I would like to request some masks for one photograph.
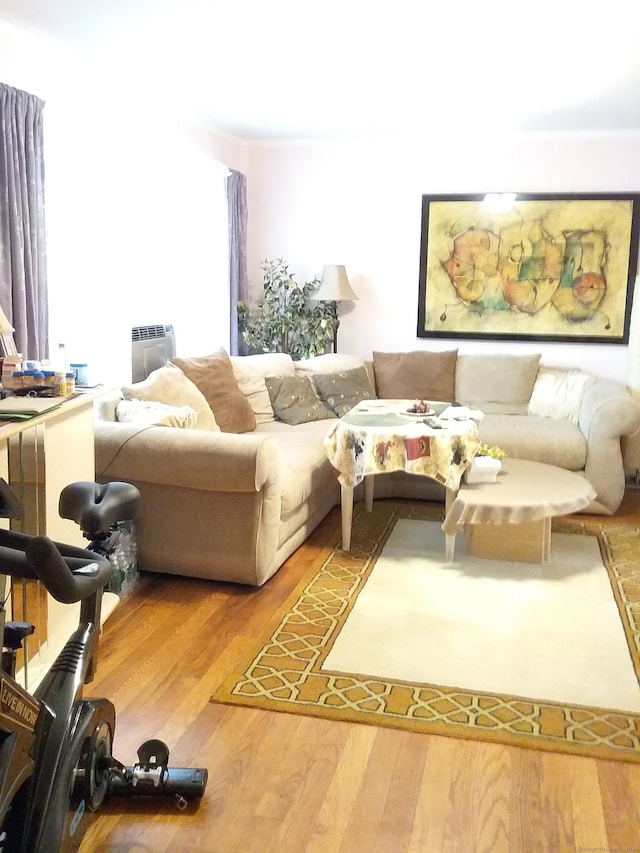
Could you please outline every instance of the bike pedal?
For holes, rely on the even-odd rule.
[[[133,776],[132,783],[134,787],[141,783],[152,783],[154,787],[160,786],[163,782],[166,775],[169,758],[169,748],[162,740],[152,739],[143,743],[137,751],[138,762],[133,769]]]

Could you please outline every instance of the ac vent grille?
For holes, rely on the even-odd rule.
[[[132,327],[132,342],[150,340],[159,338],[163,338],[169,335],[173,334],[173,325],[146,325],[146,326]]]

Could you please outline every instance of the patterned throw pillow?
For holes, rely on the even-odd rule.
[[[368,399],[375,399],[376,395],[370,381],[365,366],[327,374],[313,374],[312,379],[319,397],[326,407],[332,410],[337,417],[342,417],[354,407],[358,402]]]
[[[265,382],[276,417],[285,423],[293,425],[335,417],[334,413],[323,404],[318,397],[311,381],[307,376],[274,376],[265,378]]]

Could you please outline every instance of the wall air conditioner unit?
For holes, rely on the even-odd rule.
[[[162,366],[176,355],[175,344],[175,335],[173,325],[157,325],[137,326],[132,328],[132,382],[139,382],[143,380],[154,370]]]

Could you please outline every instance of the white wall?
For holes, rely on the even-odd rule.
[[[58,50],[53,43],[38,41],[0,22],[0,80],[44,99],[46,202],[51,353],[63,340],[71,360],[89,362],[92,380],[118,384],[131,378],[131,329],[132,325],[174,323],[179,355],[197,355],[212,351],[228,340],[228,286],[226,210],[223,163],[242,169],[242,145],[231,138],[204,133],[172,115],[171,106],[104,71],[104,63],[91,64]]]
[[[544,364],[573,365],[626,382],[628,346],[473,341],[417,338],[418,282],[422,194],[442,193],[527,192],[611,192],[640,191],[640,136],[590,137],[533,136],[502,139],[498,123],[493,138],[477,138],[472,129],[434,120],[434,137],[423,140],[350,141],[282,144],[266,142],[252,144],[247,163],[249,195],[249,273],[254,294],[261,286],[259,263],[265,258],[284,257],[300,282],[320,273],[325,263],[344,263],[359,300],[342,307],[338,347],[368,358],[373,350],[447,349],[456,347],[467,351],[506,350],[516,352],[542,352]]]

